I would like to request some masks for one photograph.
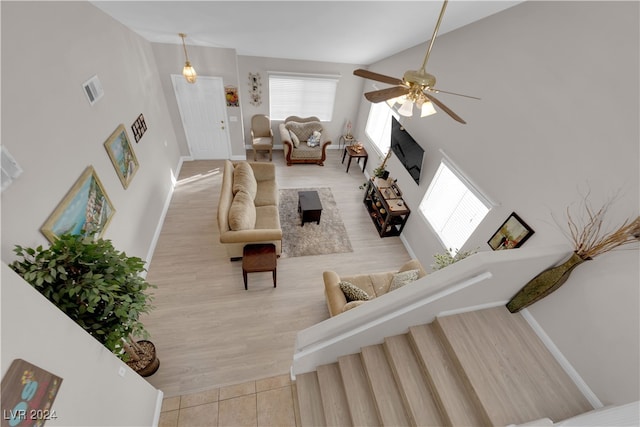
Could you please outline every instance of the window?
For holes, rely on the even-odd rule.
[[[365,132],[370,140],[378,150],[381,155],[385,154],[390,150],[391,130],[391,117],[392,115],[398,118],[397,113],[390,108],[384,101],[379,103],[371,103],[369,114],[365,128]]]
[[[280,74],[269,74],[269,87],[270,117],[274,120],[283,120],[292,115],[303,117],[316,116],[322,121],[331,121],[333,110],[338,80],[338,76],[324,76],[301,74]]]
[[[447,159],[443,159],[419,207],[420,211],[435,231],[445,247],[454,255],[459,251],[492,207],[491,203],[477,190],[470,183]]]

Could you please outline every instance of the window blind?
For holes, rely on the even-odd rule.
[[[489,203],[478,197],[452,169],[442,161],[419,207],[420,210],[448,250],[454,255],[466,242],[489,211]]]
[[[275,74],[269,74],[269,91],[270,117],[274,120],[283,120],[292,115],[303,117],[316,116],[322,121],[331,121],[333,112],[338,81],[338,76],[326,76],[295,74]]]

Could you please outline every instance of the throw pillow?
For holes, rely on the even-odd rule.
[[[343,313],[349,310],[365,303],[367,301],[359,300],[357,301],[353,301],[349,302],[344,306],[342,311]]]
[[[241,190],[236,193],[229,209],[228,220],[230,229],[235,231],[240,230],[254,229],[256,220],[256,210],[254,202],[248,192],[244,190]]]
[[[389,292],[400,288],[401,287],[418,279],[418,275],[419,273],[417,269],[409,270],[393,274],[392,284],[390,285]]]
[[[370,297],[365,291],[361,289],[349,282],[341,281],[339,284],[340,288],[345,295],[347,302],[356,301],[366,301],[370,299]]]
[[[257,191],[257,184],[253,170],[253,168],[246,162],[240,162],[235,166],[233,176],[233,184],[232,191],[234,195],[239,191],[244,190],[251,196],[252,200],[255,199]]]
[[[286,128],[296,134],[296,135],[300,141],[307,141],[314,131],[321,132],[323,129],[321,123],[316,121],[302,123],[293,121],[286,123]]]
[[[293,131],[289,131],[292,142],[295,148],[297,148],[298,147],[300,142],[298,138],[294,132]]]
[[[321,135],[321,133],[317,131],[314,131],[312,135],[308,138],[307,145],[310,147],[315,147],[320,145]]]

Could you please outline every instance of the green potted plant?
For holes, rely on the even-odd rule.
[[[434,258],[435,262],[430,267],[435,271],[439,270],[446,267],[471,255],[477,253],[477,249],[465,251],[456,250],[455,256],[451,254],[452,250],[450,249],[442,253],[438,253],[434,254]]]
[[[115,249],[111,241],[87,236],[64,234],[48,247],[27,248],[17,245],[14,250],[18,257],[10,267],[91,335],[143,376],[151,375],[160,366],[153,345],[145,340],[136,343],[132,337],[148,338],[149,334],[139,319],[141,314],[151,312],[153,296],[146,291],[152,287],[141,274],[145,271],[143,259],[131,257]]]
[[[388,173],[386,170],[386,163],[389,158],[391,154],[391,150],[389,150],[382,162],[378,167],[374,169],[373,174],[376,177],[385,179],[388,177]]]

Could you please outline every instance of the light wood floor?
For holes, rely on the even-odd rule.
[[[159,371],[147,380],[164,392],[167,397],[187,394],[222,386],[288,373],[291,363],[296,332],[329,318],[324,295],[322,271],[333,270],[342,275],[395,269],[410,258],[398,236],[380,239],[362,204],[363,190],[357,188],[366,180],[362,172],[353,162],[348,175],[341,163],[341,151],[330,150],[324,167],[313,165],[286,166],[281,150],[274,152],[273,161],[277,166],[277,178],[280,188],[331,187],[353,248],[353,253],[287,258],[278,260],[278,285],[274,290],[270,273],[253,273],[249,275],[249,289],[245,292],[242,277],[241,262],[230,262],[224,248],[219,242],[216,215],[221,182],[222,160],[184,162],[148,273],[148,281],[158,286],[154,291],[156,310],[142,318],[156,346],[161,363]],[[265,156],[258,161],[269,161]],[[379,162],[371,157],[368,162]],[[253,159],[252,152],[246,158]]]

